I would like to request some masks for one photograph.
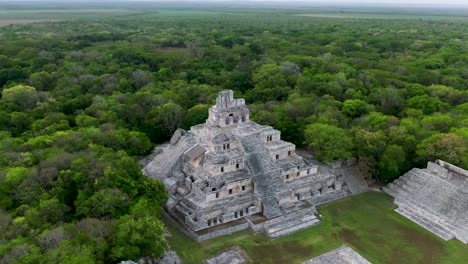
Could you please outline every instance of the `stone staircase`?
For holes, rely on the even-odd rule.
[[[281,209],[284,214],[288,214],[293,212],[311,207],[314,208],[310,203],[306,201],[297,201],[296,203],[292,204],[285,204],[281,206]],[[314,214],[318,212],[314,209]]]
[[[244,146],[248,146],[253,154],[248,155],[247,166],[254,176],[252,178],[256,195],[261,198],[263,207],[263,213],[266,218],[274,218],[282,214],[281,209],[278,204],[276,197],[273,195],[279,192],[282,185],[282,183],[279,177],[277,177],[280,173],[279,169],[275,169],[274,163],[266,150],[263,148],[256,142],[252,142],[252,139],[248,139],[244,138],[243,141]],[[266,171],[270,172],[268,174],[264,173]]]
[[[278,206],[276,197],[272,196],[270,196],[262,199],[263,211],[264,216],[268,218],[273,218],[278,216],[282,214],[280,207]]]
[[[382,188],[385,192],[395,197],[404,197],[409,198],[413,197],[415,192],[422,187],[424,183],[428,180],[422,173],[418,172],[418,169],[412,169],[402,176],[386,186]]]
[[[271,238],[276,238],[287,235],[292,233],[315,225],[321,222],[314,214],[316,210],[312,207],[310,207],[285,215],[280,216],[276,218],[272,219],[265,223],[264,228],[267,235]]]
[[[418,224],[429,231],[438,236],[446,241],[454,238],[454,234],[451,231],[446,225],[443,220],[423,209],[422,209],[415,205],[408,202],[401,202],[398,207],[395,211],[406,217],[412,221]]]
[[[468,197],[463,190],[463,186],[456,185],[432,173],[426,169],[412,169],[398,179],[384,187],[383,190],[395,198],[395,204],[399,206],[395,211],[406,217],[436,235],[445,240],[456,238],[464,243],[468,243],[468,226],[464,223],[468,222],[467,210],[468,206],[465,203]]]
[[[162,148],[162,153],[154,157],[154,158],[143,170],[146,175],[155,176],[160,180],[163,180],[166,175],[172,170],[174,166],[182,155],[183,155],[185,151],[191,147],[191,142],[186,136],[180,138],[176,145],[168,145]]]

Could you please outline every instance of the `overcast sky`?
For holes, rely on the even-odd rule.
[[[387,4],[410,5],[418,5],[422,4],[437,5],[468,5],[468,0],[239,0],[238,2],[282,2],[287,3],[291,2],[310,3],[356,3],[379,4]],[[231,0],[206,0],[200,2],[234,2]],[[156,0],[128,0],[131,1],[150,1],[161,2]],[[184,2],[197,2],[197,0],[181,0]],[[176,1],[178,0],[171,0]]]
[[[402,6],[400,7],[417,5],[420,6],[459,6],[468,7],[468,0],[200,0],[202,1],[194,0],[113,0],[116,1],[123,2],[127,1],[144,2],[185,2],[192,3],[201,2],[208,3],[206,2],[223,3],[223,2],[230,3],[238,3],[236,4],[245,3],[291,3],[298,4],[296,3],[309,4],[324,4],[331,3],[335,5],[340,3],[347,5],[356,3],[370,5],[382,5],[380,4]],[[16,2],[60,2],[64,3],[71,2],[78,2],[80,1],[97,3],[102,2],[112,2],[112,0],[0,0],[0,2],[7,2],[11,3]]]
[[[389,3],[412,4],[457,4],[459,5],[468,3],[468,0],[325,0],[327,1],[319,0],[318,1],[312,0],[287,0],[289,1],[281,0],[250,0],[248,1],[269,2],[295,2],[326,3],[330,2],[337,3],[374,3],[372,4],[379,3]],[[213,0],[212,1],[222,2],[225,0]],[[196,1],[192,0],[190,1]]]

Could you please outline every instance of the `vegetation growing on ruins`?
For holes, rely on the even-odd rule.
[[[159,210],[166,197],[161,184],[141,175],[137,159],[149,153],[156,144],[166,141],[177,127],[187,128],[206,120],[207,110],[219,90],[233,89],[238,97],[247,99],[254,120],[281,130],[283,139],[299,145],[308,145],[319,160],[328,161],[338,158],[356,157],[382,182],[388,182],[412,167],[422,165],[428,160],[439,158],[463,167],[468,167],[468,78],[467,21],[464,17],[415,20],[400,16],[396,19],[330,18],[293,16],[291,11],[240,9],[226,10],[212,9],[206,10],[170,10],[108,14],[103,18],[98,11],[86,19],[66,21],[68,12],[59,13],[61,22],[0,27],[0,263],[105,263],[147,255],[159,256],[165,247]],[[8,20],[21,13],[20,19],[45,19],[47,11],[29,17],[23,12],[6,12]],[[457,244],[454,257],[463,256]],[[79,12],[70,12],[75,19]]]

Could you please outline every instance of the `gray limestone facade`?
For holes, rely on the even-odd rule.
[[[209,109],[209,116],[206,123],[194,126],[189,131],[177,130],[167,145],[159,147],[159,151],[143,169],[145,174],[158,179],[164,183],[169,196],[165,209],[167,213],[187,231],[194,239],[201,240],[251,227],[255,231],[264,231],[271,237],[278,237],[315,224],[319,222],[315,215],[314,201],[327,201],[341,198],[350,193],[342,175],[337,175],[313,162],[305,160],[296,153],[294,144],[281,140],[281,133],[269,126],[259,125],[249,119],[249,111],[243,99],[233,99],[233,91],[222,91],[219,95],[214,106]]]

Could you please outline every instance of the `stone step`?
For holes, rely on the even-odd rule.
[[[453,219],[447,218],[447,216],[435,211],[431,208],[423,204],[417,204],[413,201],[403,201],[397,198],[394,203],[401,207],[406,209],[407,211],[410,210],[415,212],[421,217],[425,218],[432,223],[442,226],[445,230],[449,230],[450,233],[455,235],[460,233],[461,229],[455,225],[452,225]],[[467,233],[468,235],[468,228]]]
[[[185,152],[189,147],[189,142],[187,138],[183,137],[179,139],[176,145],[172,145],[164,146],[161,153],[155,156],[153,160],[144,168],[145,173],[151,177],[155,177],[161,180],[171,171],[179,159]]]
[[[269,220],[265,223],[265,229],[271,228],[277,225],[279,225],[290,222],[294,222],[296,219],[300,219],[307,216],[311,216],[315,217],[315,209],[314,207],[310,207],[304,209],[293,212],[289,214],[280,216]]]
[[[422,184],[421,184],[417,182],[412,180],[408,180],[407,182],[406,180],[406,184],[412,188],[413,190],[418,189],[422,187]]]
[[[292,206],[290,207],[281,207],[282,211],[286,214],[289,214],[294,212],[300,209],[300,207],[298,206]]]
[[[443,222],[444,225],[447,225],[447,216],[440,213],[436,211],[429,205],[420,202],[420,200],[418,203],[418,200],[414,199],[415,200],[402,202],[403,205],[407,207],[412,207],[412,208],[416,207],[418,211],[422,211],[425,215],[432,217],[438,218],[438,222]]]
[[[392,183],[396,184],[395,185],[399,186],[399,188],[404,190],[408,192],[409,193],[413,193],[414,191],[414,189],[405,182],[400,180],[401,179],[398,179]]]
[[[191,212],[187,210],[183,206],[177,205],[175,208],[184,215],[187,216],[191,214]]]
[[[301,218],[305,216],[311,215],[315,217],[315,214],[314,216],[315,211],[313,207],[312,207],[304,209],[300,210],[299,210],[289,214],[280,216],[276,218],[269,220],[266,224],[265,222],[265,226],[270,227],[275,225],[279,223],[282,223],[287,222],[291,220]]]
[[[417,183],[421,185],[423,185],[427,182],[428,178],[424,175],[419,173],[415,173],[415,174],[410,176],[411,181]]]
[[[402,188],[398,185],[393,182],[386,186],[384,190],[387,190],[387,194],[388,193],[395,197],[400,197],[398,196],[407,197],[411,197],[411,193],[406,190]]]
[[[315,218],[314,220],[309,221],[296,225],[270,233],[267,232],[267,235],[271,238],[277,238],[283,236],[308,228],[317,224],[321,221]]]
[[[262,200],[263,206],[263,214],[268,218],[274,218],[281,215],[282,213],[280,208],[275,197],[267,197]]]
[[[274,225],[268,225],[267,230],[268,233],[273,233],[283,229],[285,229],[304,223],[318,219],[313,215],[310,216],[306,216],[300,219],[294,219],[296,220],[289,219],[283,222],[278,223]]]
[[[407,210],[401,209],[397,209],[396,211],[410,220],[416,223],[427,230],[445,240],[448,240],[453,239],[454,236],[444,228],[441,228],[437,225],[433,223],[428,221],[424,218]]]
[[[454,230],[455,237],[463,243],[466,244],[468,244],[468,229],[467,231],[463,231],[459,229],[458,228],[455,232]]]
[[[184,201],[182,201],[179,203],[179,207],[180,206],[183,208],[185,208],[183,209],[191,214],[193,213],[193,209],[188,206]]]
[[[413,196],[416,191],[416,190],[407,184],[403,184],[401,188],[406,191]]]
[[[398,194],[397,193],[394,189],[393,191],[393,188],[390,188],[388,184],[387,186],[382,187],[382,190],[386,193],[394,197]]]
[[[412,179],[406,175],[401,177],[394,181],[397,181],[401,183],[417,187],[421,186],[421,182],[420,184],[419,182]]]
[[[392,193],[394,197],[397,197],[401,195],[400,193],[400,189],[396,184],[392,183],[390,183],[390,184],[386,186],[386,189]]]
[[[407,175],[409,178],[414,179],[423,179],[421,178],[422,174],[419,171],[419,169],[413,169],[409,171],[404,175]]]
[[[400,205],[400,207],[394,210],[404,216],[431,232],[445,240],[449,240],[454,238],[454,235],[448,229],[433,221],[425,216],[420,212],[422,210],[414,211],[408,207],[404,205]]]
[[[323,204],[331,201],[336,200],[343,198],[347,196],[346,192],[342,191],[338,192],[336,192],[323,194],[318,196],[310,197],[312,198],[307,199],[308,202],[312,204],[317,205]]]
[[[431,208],[425,205],[419,203],[419,204],[416,205],[424,211],[426,215],[434,216],[441,220],[446,218],[446,217],[437,212],[436,212]]]
[[[428,177],[419,169],[412,169],[399,178],[400,179],[405,179],[408,181],[416,182],[420,184],[424,184],[427,181]]]
[[[283,206],[280,206],[282,211],[285,213],[283,214],[291,214],[297,211],[308,209],[312,209],[311,211],[312,213],[310,214],[315,214],[316,212],[315,208],[305,201],[299,201],[293,204],[287,204]]]
[[[308,208],[303,210],[299,211],[287,216],[278,218],[265,224],[265,230],[268,236],[273,237],[277,237],[283,234],[287,234],[292,232],[295,230],[299,230],[315,224],[319,222],[319,221],[314,214],[314,210]]]

